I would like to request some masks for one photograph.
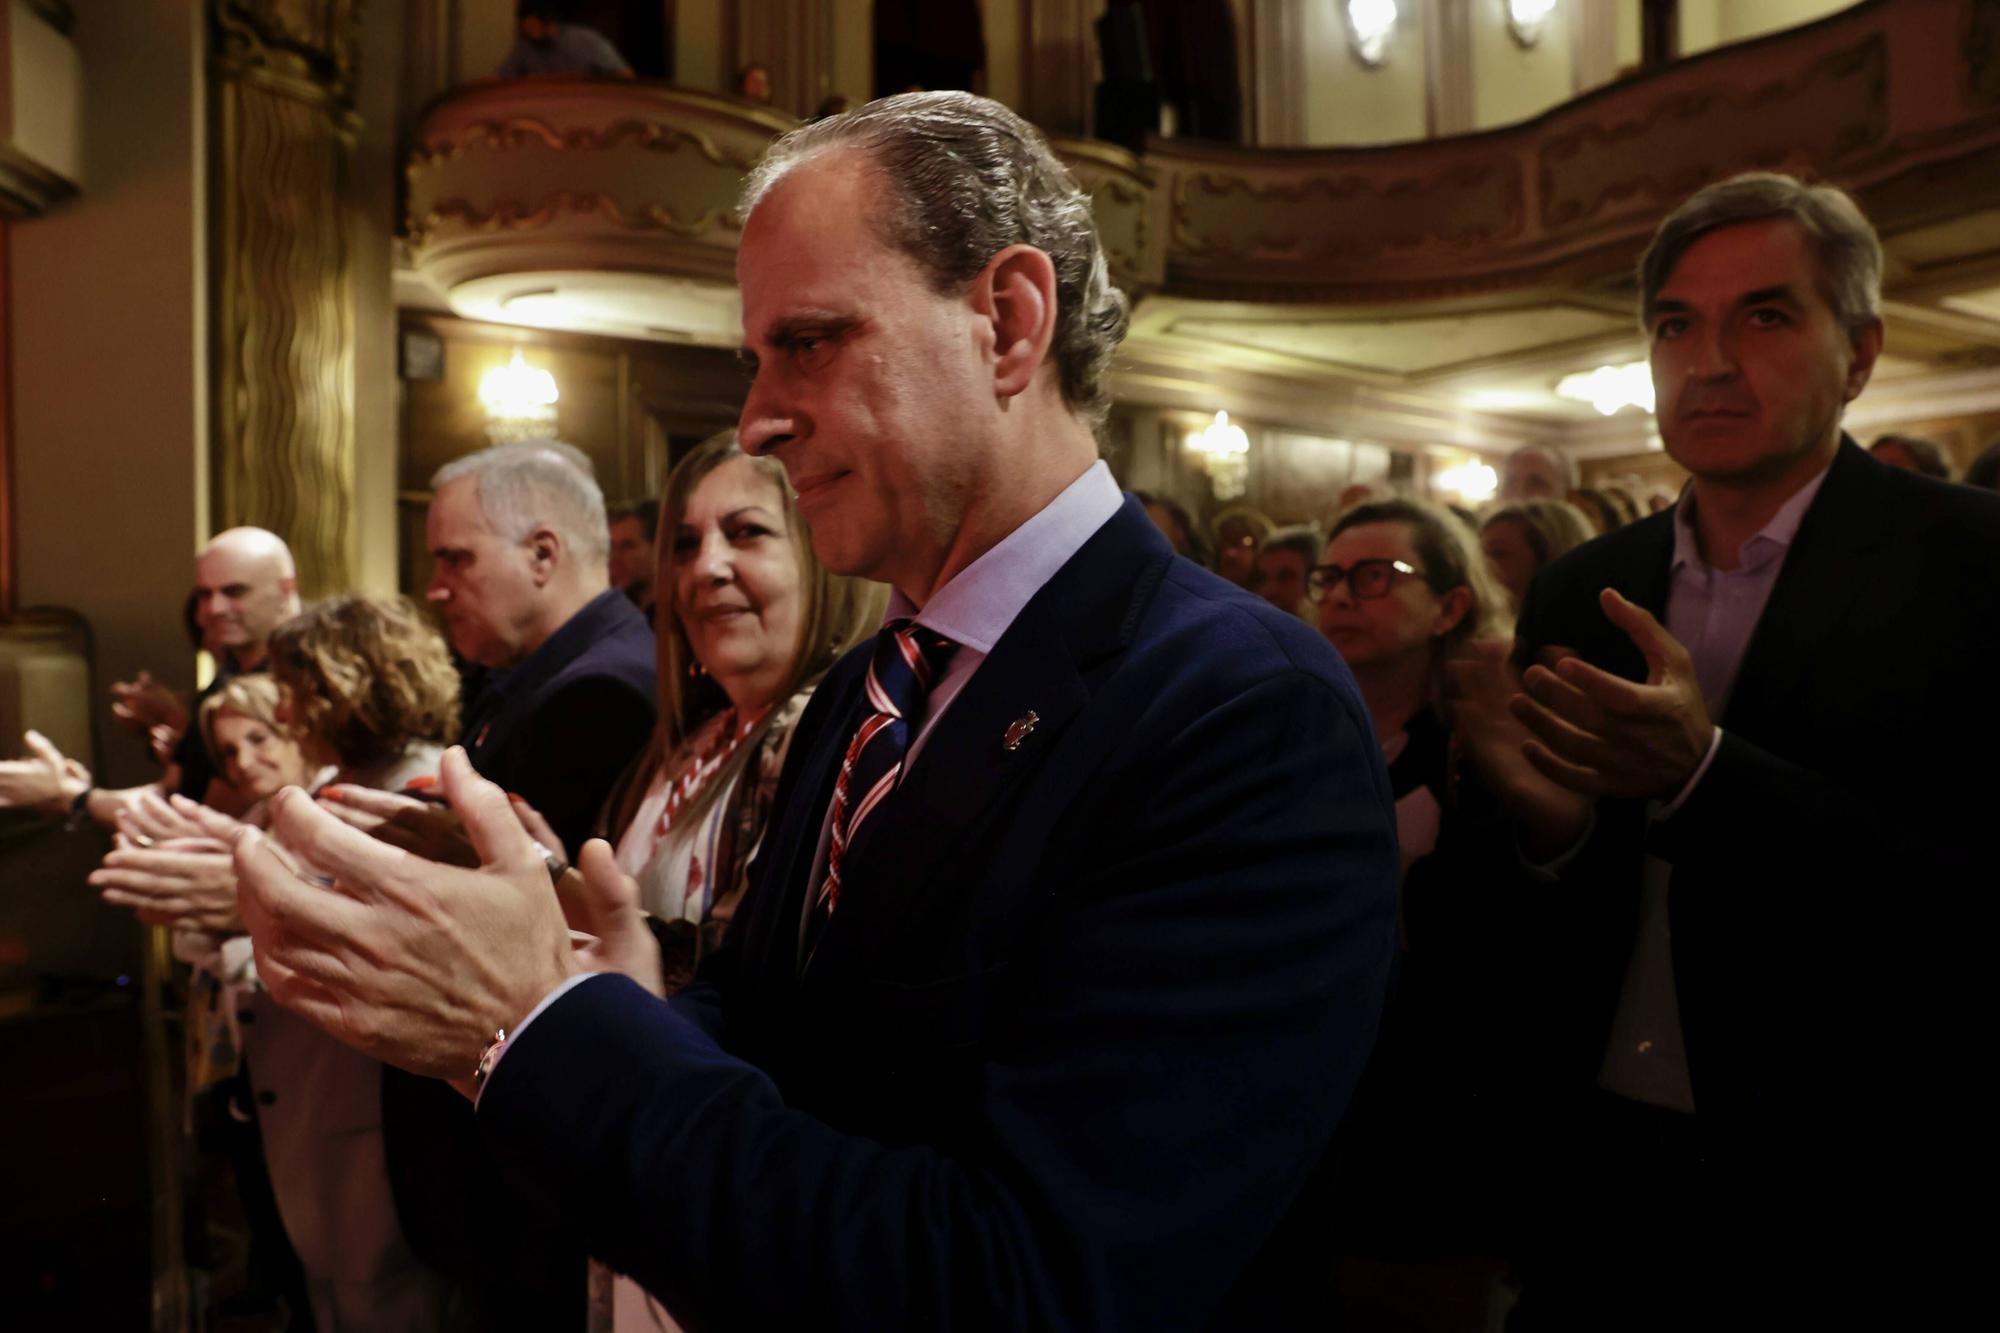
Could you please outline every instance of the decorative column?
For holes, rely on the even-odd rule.
[[[356,0],[212,0],[210,64],[213,401],[212,510],[216,529],[254,523],[286,539],[298,563],[301,594],[309,598],[347,588],[352,564],[355,372],[355,289],[349,238],[354,195]]]
[[[828,0],[733,0],[730,17],[734,39],[735,66],[723,72],[731,89],[739,69],[752,64],[762,64],[771,78],[772,105],[800,117],[812,114],[831,89],[832,58],[831,15]]]
[[[1094,93],[1097,76],[1097,40],[1094,24],[1104,11],[1104,0],[1022,0],[1021,114],[1047,133],[1088,138],[1092,133]]]

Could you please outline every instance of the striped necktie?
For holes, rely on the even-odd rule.
[[[826,875],[819,888],[807,927],[806,943],[809,952],[840,898],[844,863],[870,817],[896,786],[910,745],[922,723],[926,698],[958,644],[905,618],[889,621],[878,634],[864,687],[864,716],[846,751],[834,793]]]

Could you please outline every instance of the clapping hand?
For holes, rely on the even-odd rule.
[[[181,698],[142,669],[134,680],[114,683],[111,688],[113,717],[134,731],[150,738],[157,753],[163,733],[171,740],[165,747],[170,752],[189,722]]]
[[[1534,743],[1530,732],[1513,713],[1509,703],[1520,691],[1520,683],[1508,660],[1510,644],[1498,641],[1475,641],[1445,666],[1452,687],[1448,718],[1473,775],[1498,801],[1518,830],[1524,852],[1538,860],[1549,860],[1574,844],[1588,827],[1591,801],[1549,778],[1529,761],[1525,748]]]
[[[1607,587],[1599,598],[1607,617],[1630,638],[1646,659],[1649,674],[1644,684],[1627,681],[1571,656],[1553,667],[1531,666],[1522,679],[1528,694],[1512,697],[1513,714],[1535,737],[1524,746],[1525,757],[1542,774],[1572,791],[1593,797],[1670,798],[1687,786],[1713,742],[1714,731],[1688,651],[1648,612]]]
[[[479,860],[476,869],[440,864],[379,840],[342,821],[296,788],[274,797],[272,834],[307,862],[326,871],[330,883],[306,878],[276,855],[268,837],[246,828],[234,840],[241,909],[254,941],[260,976],[279,1001],[369,1056],[421,1074],[464,1080],[497,1030],[513,1028],[559,983],[583,969],[541,855],[498,787],[475,776],[461,748],[452,747],[442,763],[442,793],[463,824]]]
[[[91,787],[90,771],[66,757],[42,734],[30,729],[23,736],[28,755],[18,760],[0,761],[0,809],[41,809],[57,813]]]
[[[142,845],[121,832],[113,850],[87,879],[107,904],[132,908],[140,920],[152,925],[185,926],[217,934],[239,934],[244,929],[237,908],[237,878],[228,844],[209,837],[176,838]]]
[[[459,816],[450,807],[403,794],[338,783],[321,789],[319,799],[322,807],[341,821],[384,842],[430,861],[476,869],[481,857]]]

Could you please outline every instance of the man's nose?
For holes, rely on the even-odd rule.
[[[1737,352],[1735,335],[1730,329],[1717,327],[1692,334],[1694,344],[1690,367],[1693,373],[1702,378],[1715,379],[1728,378],[1737,371]]]
[[[426,600],[433,603],[441,603],[449,598],[449,591],[445,584],[442,569],[434,569],[425,593]]]
[[[761,374],[753,382],[739,420],[739,444],[743,451],[754,456],[764,456],[776,450],[801,433],[797,418],[767,382],[767,377]]]

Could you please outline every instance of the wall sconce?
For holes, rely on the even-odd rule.
[[[1216,500],[1226,502],[1240,498],[1245,493],[1247,482],[1249,440],[1242,428],[1231,423],[1226,411],[1217,411],[1213,421],[1201,430],[1189,434],[1186,442],[1188,448],[1194,451],[1210,480]]]
[[[1497,491],[1499,480],[1496,470],[1484,462],[1473,460],[1442,469],[1431,478],[1433,488],[1454,495],[1468,505],[1477,505],[1490,499]]]
[[[518,346],[508,364],[489,369],[482,378],[477,392],[488,419],[485,431],[494,444],[536,439],[552,439],[556,436],[558,390],[551,372],[527,364]]]
[[[1352,51],[1365,67],[1375,68],[1384,64],[1387,44],[1393,34],[1399,15],[1396,0],[1345,0],[1342,9]]]
[[[1601,415],[1610,416],[1627,407],[1638,407],[1651,414],[1656,407],[1649,362],[1639,362],[1600,366],[1590,371],[1567,375],[1558,382],[1554,392],[1560,397],[1590,403]]]
[[[1534,47],[1542,36],[1558,0],[1506,0],[1507,24],[1510,33],[1518,44],[1525,49]]]

